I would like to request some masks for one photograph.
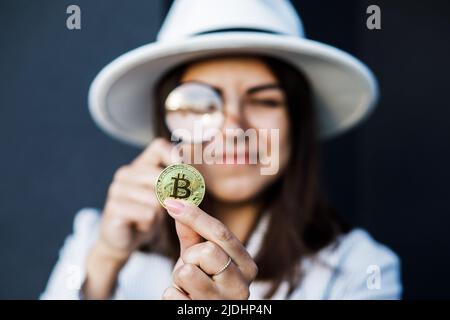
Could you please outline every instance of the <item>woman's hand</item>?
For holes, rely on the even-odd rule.
[[[176,228],[180,243],[181,254],[173,272],[173,286],[166,289],[162,298],[167,300],[186,299],[248,299],[250,285],[257,275],[257,266],[245,248],[232,232],[222,223],[195,206],[181,200],[166,199],[165,204],[169,213],[176,221]],[[227,264],[229,257],[232,261],[224,271],[216,275],[219,270]]]
[[[148,148],[136,158],[133,162],[118,169],[109,188],[100,226],[100,234],[88,257],[87,264],[87,280],[84,286],[85,297],[104,298],[109,296],[115,283],[117,274],[132,252],[141,245],[151,240],[157,225],[161,220],[163,210],[156,197],[154,190],[157,177],[161,171],[161,167],[180,160],[171,158],[177,154],[172,152],[174,147],[167,141],[163,139],[155,139]]]
[[[162,216],[163,210],[155,194],[155,182],[162,168],[173,163],[172,154],[173,146],[167,141],[163,139],[155,139],[147,149],[130,164],[123,166],[117,170],[109,189],[103,213],[99,240],[110,250],[111,254],[121,260],[126,260],[131,253],[142,244],[150,240],[155,226]]]

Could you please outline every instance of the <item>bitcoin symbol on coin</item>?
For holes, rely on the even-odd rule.
[[[201,202],[205,193],[205,182],[200,172],[190,165],[184,164],[176,164],[167,167],[161,172],[157,179],[155,191],[159,202],[164,208],[164,200],[169,197],[177,199],[182,199],[198,206]]]
[[[187,198],[189,197],[191,193],[189,189],[188,188],[190,184],[189,180],[185,179],[185,175],[180,173],[175,177],[170,178],[174,180],[173,194],[171,194],[171,197],[183,199],[181,198]],[[183,191],[181,196],[178,191],[180,189],[184,190]],[[180,179],[181,181],[185,185],[180,185]]]

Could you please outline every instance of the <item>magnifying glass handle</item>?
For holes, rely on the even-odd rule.
[[[170,140],[170,142],[174,148],[178,151],[179,159],[180,160],[179,163],[184,163],[183,157],[182,155],[181,148],[182,140],[180,139],[177,141]]]

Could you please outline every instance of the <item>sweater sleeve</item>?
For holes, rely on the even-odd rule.
[[[303,260],[303,278],[299,285],[289,297],[291,299],[334,300],[370,300],[379,299],[388,300],[401,298],[402,288],[400,270],[400,259],[391,249],[373,239],[368,232],[362,229],[355,229],[349,233],[340,237],[338,241],[325,248],[312,258]]]
[[[401,298],[402,290],[400,270],[400,260],[396,254],[387,247],[375,241],[368,233],[363,230],[357,230],[348,245],[348,251],[344,250],[334,275],[334,279],[331,279],[329,290],[329,299],[349,299],[356,300],[377,299],[388,300]]]
[[[59,252],[59,257],[52,271],[44,292],[40,295],[40,299],[47,300],[75,300],[82,299],[80,288],[84,282],[86,273],[85,266],[85,260],[93,244],[97,237],[100,218],[100,214],[99,210],[92,208],[84,208],[79,211],[74,218],[73,231],[65,240],[63,245]]]

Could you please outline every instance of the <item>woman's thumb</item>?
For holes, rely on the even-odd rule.
[[[184,250],[198,243],[202,242],[202,237],[191,228],[189,226],[185,225],[178,221],[175,221],[176,231],[179,239],[180,245],[180,255],[183,254]]]

